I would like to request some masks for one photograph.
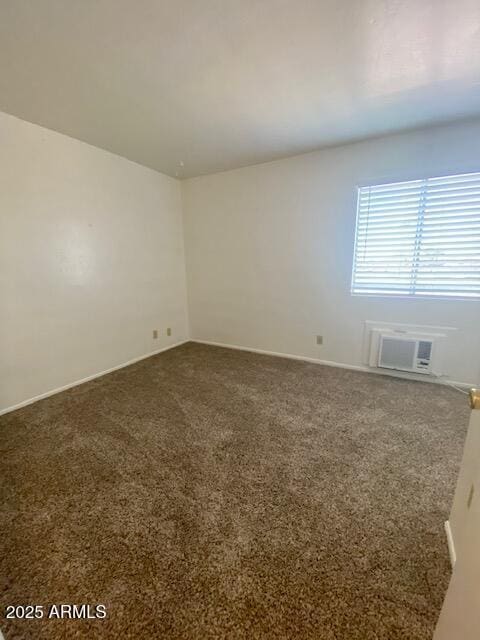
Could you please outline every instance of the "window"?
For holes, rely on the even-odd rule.
[[[364,187],[359,188],[356,236],[351,293],[365,295],[402,296],[480,299],[480,173],[459,175]]]

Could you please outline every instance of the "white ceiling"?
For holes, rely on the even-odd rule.
[[[480,0],[0,0],[0,109],[7,112],[109,150],[170,175],[185,177],[241,166],[387,132],[480,114]]]

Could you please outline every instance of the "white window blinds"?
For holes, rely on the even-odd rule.
[[[356,238],[351,293],[369,295],[462,298],[480,299],[480,172],[359,188]]]

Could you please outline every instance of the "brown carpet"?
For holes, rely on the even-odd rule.
[[[0,418],[2,495],[1,524],[1,604],[37,604],[47,608],[51,603],[106,604],[106,620],[59,620],[1,621],[6,639],[219,639],[411,640],[430,639],[450,574],[443,525],[448,514],[468,419],[466,397],[449,388],[189,343]]]

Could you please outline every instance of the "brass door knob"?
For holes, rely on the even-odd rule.
[[[469,393],[470,403],[471,408],[474,409],[480,409],[480,389],[471,389]]]

